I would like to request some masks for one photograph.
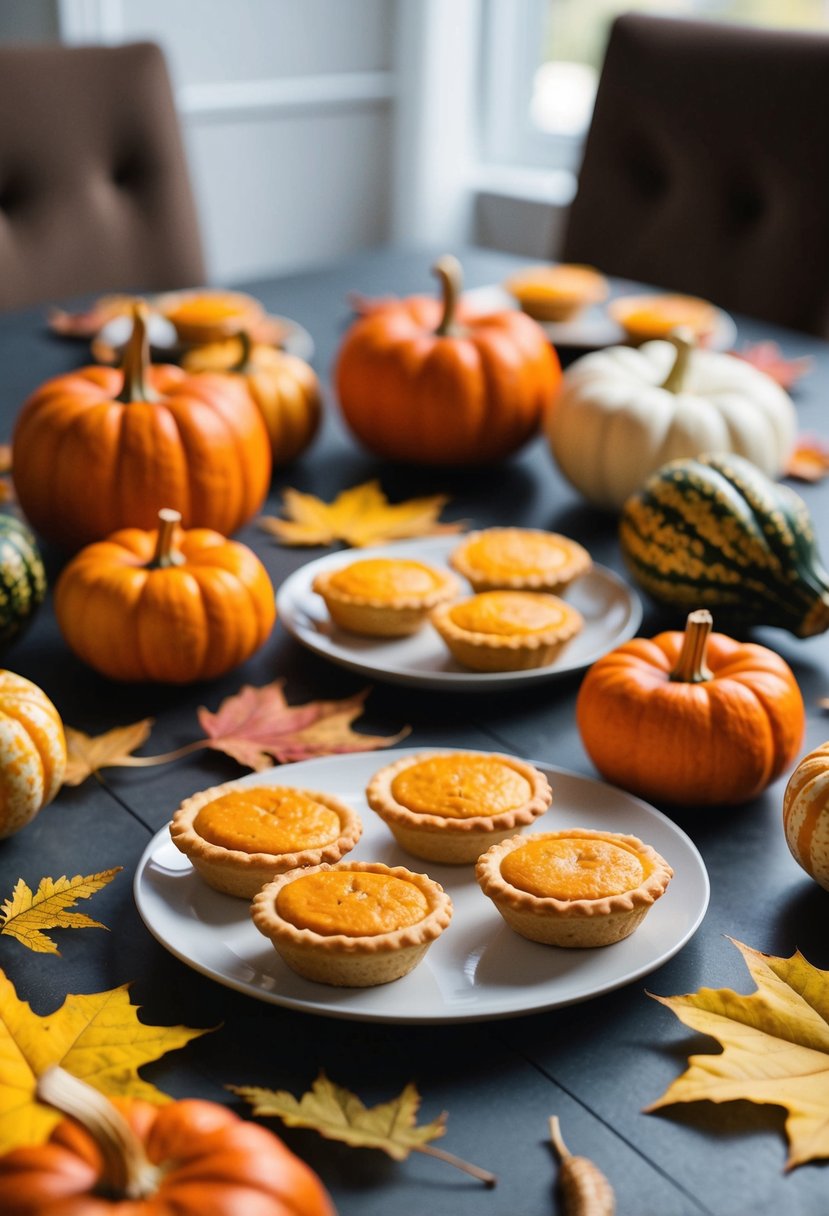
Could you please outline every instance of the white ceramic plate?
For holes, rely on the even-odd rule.
[[[341,1018],[380,1022],[431,1023],[502,1018],[581,1002],[641,978],[671,958],[691,938],[706,912],[710,888],[705,866],[694,844],[672,821],[644,801],[599,782],[541,764],[554,790],[554,807],[533,825],[533,830],[556,830],[577,826],[635,834],[655,848],[671,863],[676,876],[634,935],[608,948],[569,950],[528,942],[510,930],[476,884],[472,866],[452,867],[417,861],[399,849],[384,824],[366,806],[362,793],[374,771],[398,757],[427,749],[408,748],[324,758],[245,776],[236,785],[286,784],[333,792],[359,810],[365,833],[349,857],[428,871],[450,893],[455,909],[451,926],[431,947],[420,966],[399,981],[369,989],[340,989],[305,980],[290,971],[248,917],[248,902],[214,892],[196,875],[187,859],[172,846],[166,826],[156,834],[141,857],[134,884],[135,900],[144,922],[156,938],[185,964],[225,985],[265,1001],[297,1010]]]
[[[552,665],[527,671],[480,674],[464,668],[453,659],[437,632],[428,624],[410,638],[390,639],[363,637],[337,628],[331,621],[322,599],[311,589],[315,574],[368,557],[389,556],[414,558],[445,569],[450,552],[461,542],[459,536],[442,536],[370,549],[339,551],[306,564],[286,579],[277,594],[278,619],[299,642],[331,661],[356,672],[393,683],[462,691],[504,688],[547,680],[581,670],[617,645],[634,635],[642,619],[642,604],[635,592],[609,569],[596,565],[568,588],[563,597],[583,614],[584,629],[565,647]]]
[[[625,332],[607,312],[604,306],[599,305],[587,309],[571,320],[560,322],[539,322],[552,343],[559,346],[589,350],[627,343]],[[464,303],[476,312],[482,313],[518,307],[516,299],[497,284],[464,292]],[[736,323],[730,314],[717,307],[713,332],[707,342],[707,348],[718,351],[730,350],[734,347],[738,334]],[[631,286],[631,290],[616,293],[615,298],[620,298],[624,295],[645,294],[643,288]]]

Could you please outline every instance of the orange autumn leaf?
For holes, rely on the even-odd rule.
[[[746,996],[727,989],[701,989],[696,993],[673,997],[654,997],[691,1029],[716,1038],[723,1048],[722,1053],[691,1056],[687,1071],[671,1084],[663,1096],[646,1109],[650,1112],[671,1104],[705,1100],[717,1103],[740,1100],[783,1107],[787,1111],[786,1127],[790,1148],[787,1169],[820,1158],[829,1158],[829,972],[816,969],[798,952],[788,959],[765,955],[734,940],[758,989]]]
[[[68,726],[65,729],[67,748],[67,764],[64,784],[72,786],[81,784],[87,777],[103,768],[121,765],[149,736],[154,719],[148,718],[127,726],[116,728],[94,737]]]
[[[733,356],[754,366],[774,380],[782,387],[787,390],[812,369],[813,359],[808,356],[789,358],[783,355],[779,346],[776,342],[768,340],[745,345],[741,351],[730,351]]]
[[[829,473],[829,442],[815,435],[804,435],[799,437],[783,471],[785,476],[808,482],[819,482]]]
[[[33,952],[59,954],[56,944],[43,931],[47,929],[64,928],[107,927],[81,913],[68,912],[68,908],[74,907],[79,899],[87,899],[108,884],[123,867],[119,867],[87,876],[61,877],[56,880],[46,877],[41,879],[36,893],[20,878],[16,884],[12,896],[4,901],[0,910],[0,934],[12,936]]]
[[[181,1026],[153,1026],[138,1020],[138,1007],[130,1003],[127,986],[97,993],[67,996],[61,1007],[43,1017],[34,1013],[29,1005],[20,999],[8,977],[0,970],[0,1153],[18,1146],[43,1142],[62,1115],[35,1100],[36,1079],[50,1066],[58,1065],[106,1095],[135,1097],[161,1104],[170,1098],[138,1075],[138,1068],[208,1032]]]
[[[260,527],[286,546],[321,546],[340,541],[354,547],[361,547],[421,536],[457,533],[465,528],[464,522],[440,523],[437,519],[448,500],[444,494],[412,499],[398,504],[390,504],[377,481],[370,481],[341,492],[330,504],[314,496],[289,488],[283,492],[283,511],[286,518],[266,516],[259,520]]]

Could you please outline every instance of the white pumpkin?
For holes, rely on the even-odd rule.
[[[787,393],[770,377],[744,361],[725,354],[695,348],[683,335],[675,335],[668,341],[650,341],[639,347],[614,347],[588,354],[572,364],[563,377],[562,388],[546,419],[547,434],[555,458],[564,476],[594,505],[619,509],[651,473],[670,460],[715,452],[737,453],[751,461],[772,479],[780,476],[797,434],[795,409]]]

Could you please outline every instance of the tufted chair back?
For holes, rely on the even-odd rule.
[[[709,298],[721,307],[829,338],[829,36],[661,18],[631,13],[618,18],[612,27],[579,180],[561,254],[564,260],[591,263],[607,273]]]
[[[98,291],[151,290],[202,284],[204,272],[197,221],[167,70],[160,48],[149,43],[110,47],[0,47],[0,309],[16,308],[47,300]]]

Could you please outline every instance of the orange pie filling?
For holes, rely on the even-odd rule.
[[[424,920],[431,908],[423,891],[412,883],[390,875],[364,871],[330,871],[316,872],[301,876],[282,887],[277,896],[276,909],[279,916],[298,929],[308,929],[322,936],[342,935],[352,937],[375,936],[410,927]]]
[[[343,829],[338,813],[296,789],[276,787],[229,792],[209,802],[199,811],[193,822],[194,829],[204,840],[227,849],[250,853],[282,854],[323,847],[337,839]]]
[[[406,767],[391,782],[391,793],[396,802],[412,812],[459,819],[496,815],[525,805],[532,795],[532,787],[527,778],[508,765],[494,758],[458,756],[437,756]]]
[[[556,536],[514,529],[485,532],[466,546],[464,552],[467,565],[491,577],[553,573],[571,559],[573,545]]]
[[[575,615],[574,611],[555,597],[533,592],[490,591],[480,593],[452,606],[448,614],[450,620],[460,629],[466,632],[504,636],[530,636],[556,630]]]
[[[608,896],[621,895],[638,887],[654,871],[651,862],[623,843],[602,839],[559,836],[529,840],[505,856],[501,864],[501,875],[511,886],[540,898],[550,897],[563,900],[600,899]]]
[[[328,587],[336,592],[360,599],[389,602],[404,598],[428,596],[442,586],[445,580],[440,574],[424,564],[413,560],[375,558],[358,561],[344,567],[331,575],[328,581]]]
[[[230,321],[239,317],[245,318],[249,313],[257,313],[261,311],[260,303],[253,298],[233,293],[217,292],[198,292],[191,295],[182,295],[165,310],[167,316],[174,324],[189,325]]]

